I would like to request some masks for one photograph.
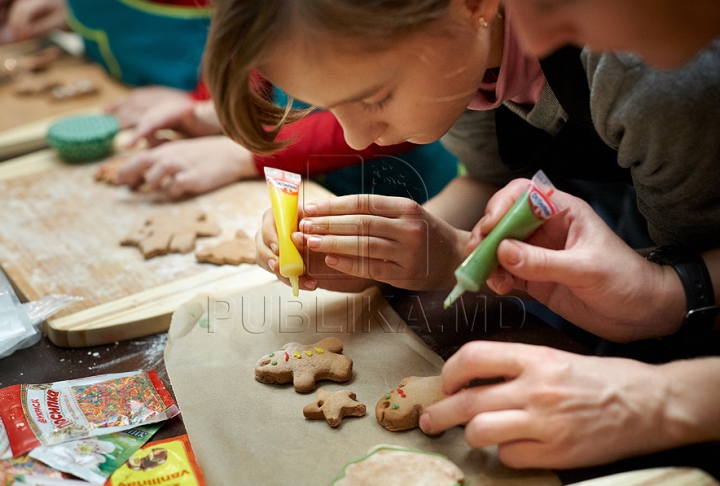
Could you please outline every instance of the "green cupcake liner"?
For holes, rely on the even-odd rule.
[[[67,162],[74,163],[88,162],[100,159],[108,155],[112,151],[114,138],[120,129],[120,124],[115,116],[107,115],[83,115],[63,119],[53,124],[49,129],[46,137],[49,145],[55,149],[59,157]]]

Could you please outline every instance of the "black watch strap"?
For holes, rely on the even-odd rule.
[[[682,283],[685,292],[688,311],[685,316],[683,324],[678,334],[679,337],[692,338],[710,331],[713,325],[714,321],[720,310],[716,305],[712,281],[705,262],[698,253],[686,250],[674,245],[666,245],[653,250],[646,259],[662,265],[671,265],[677,273]]]

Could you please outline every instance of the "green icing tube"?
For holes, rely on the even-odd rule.
[[[550,199],[554,191],[553,186],[542,171],[538,171],[533,178],[529,188],[521,196],[493,229],[454,272],[457,283],[444,302],[444,308],[448,308],[466,291],[477,292],[493,270],[498,266],[497,249],[501,241],[506,238],[522,240],[527,238],[551,216],[559,211],[557,207]]]

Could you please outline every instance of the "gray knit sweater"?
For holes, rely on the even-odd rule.
[[[720,40],[699,54],[693,62],[678,70],[666,72],[645,67],[634,55],[582,53],[582,60],[586,70],[591,93],[591,110],[595,127],[603,140],[618,151],[618,164],[630,169],[637,194],[638,207],[647,220],[650,234],[657,244],[675,243],[690,246],[700,251],[720,247]],[[520,174],[510,172],[499,159],[493,112],[472,112],[468,110],[443,139],[443,143],[465,164],[469,175],[499,185]],[[530,109],[506,101],[506,106],[535,126],[554,135],[567,117],[547,85],[539,102]]]

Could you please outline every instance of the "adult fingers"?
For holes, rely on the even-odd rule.
[[[584,255],[580,252],[571,250],[552,250],[531,245],[527,243],[515,240],[505,240],[500,243],[497,252],[499,264],[514,276],[524,280],[536,282],[554,282],[569,285],[576,285],[587,277],[587,263],[584,259]]]
[[[465,440],[471,447],[480,448],[489,445],[500,444],[522,440],[533,440],[537,434],[538,425],[533,421],[530,413],[521,409],[509,409],[503,410],[482,412],[474,416],[465,426]]]
[[[436,434],[455,426],[469,423],[479,414],[498,411],[520,409],[524,407],[525,398],[523,392],[510,384],[504,383],[489,385],[479,386],[463,390],[428,407],[420,420],[420,425],[423,431],[430,434]]]
[[[442,369],[443,385],[443,393],[450,395],[458,391],[474,379],[482,378],[513,377],[518,376],[523,370],[528,357],[533,354],[533,346],[515,343],[508,343],[484,341],[474,341],[464,345],[452,356],[448,359]]]
[[[494,194],[487,203],[484,217],[477,223],[482,234],[486,235],[493,229],[510,208],[527,189],[530,181],[526,179],[515,179],[509,183],[502,189]]]

